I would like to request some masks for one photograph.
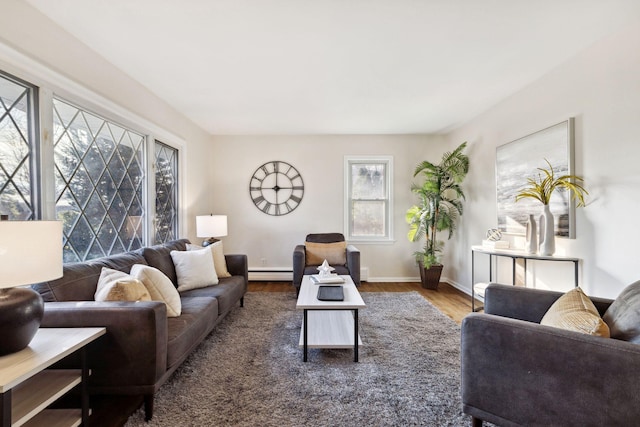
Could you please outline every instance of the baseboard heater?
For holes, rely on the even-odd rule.
[[[293,273],[291,268],[281,267],[252,267],[248,269],[249,276],[249,280],[254,281],[293,281]],[[368,281],[369,271],[368,267],[361,267],[361,281]]]
[[[256,267],[254,268],[249,268],[248,271],[250,281],[293,281],[293,272],[291,268],[263,267]]]

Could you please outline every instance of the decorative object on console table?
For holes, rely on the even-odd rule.
[[[555,236],[554,231],[555,224],[554,217],[550,210],[549,205],[544,205],[544,209],[543,213],[540,217],[539,242],[539,250],[541,255],[550,256],[555,253]]]
[[[220,240],[215,237],[222,237],[227,236],[227,215],[217,215],[209,214],[211,215],[196,216],[196,231],[197,237],[208,238],[201,243],[205,247]]]
[[[414,177],[421,175],[424,182],[420,185],[412,184],[411,191],[419,196],[420,203],[411,207],[407,212],[405,218],[410,227],[407,237],[410,241],[417,242],[424,236],[425,242],[423,250],[413,253],[420,268],[420,274],[424,288],[437,290],[442,269],[439,258],[444,246],[444,242],[437,239],[437,232],[448,231],[448,239],[452,237],[459,218],[463,212],[462,201],[465,197],[461,185],[469,170],[469,157],[462,153],[466,146],[465,141],[453,151],[444,153],[439,164],[434,164],[428,161],[421,162],[414,171]],[[433,267],[437,267],[431,272],[427,271]]]
[[[556,177],[553,166],[546,158],[545,160],[549,168],[538,168],[538,171],[543,172],[535,177],[527,179],[527,186],[519,191],[515,198],[516,202],[524,199],[531,198],[540,201],[544,206],[543,214],[540,218],[540,254],[546,256],[551,256],[555,251],[555,231],[554,218],[551,212],[550,207],[551,196],[558,189],[572,192],[572,200],[578,199],[577,207],[585,206],[584,196],[588,193],[581,183],[583,179],[574,175],[563,175]]]
[[[537,253],[538,249],[538,241],[536,221],[533,214],[529,214],[529,218],[527,224],[526,232],[525,249],[527,253],[532,254]]]
[[[28,346],[39,327],[44,311],[44,305],[41,295],[30,288],[22,286],[54,279],[61,277],[63,273],[63,258],[62,223],[58,221],[0,221],[0,355],[14,353]]]
[[[491,241],[500,241],[502,237],[502,233],[499,229],[495,228],[491,228],[493,229],[488,229],[486,233],[486,240]]]

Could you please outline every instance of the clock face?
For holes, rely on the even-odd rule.
[[[304,192],[304,182],[299,172],[291,165],[282,161],[270,161],[260,166],[254,173],[250,181],[250,195],[255,206],[263,212],[267,214],[276,216],[285,215],[293,211],[301,202]]]

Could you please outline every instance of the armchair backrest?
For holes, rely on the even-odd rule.
[[[317,233],[313,234],[307,234],[305,241],[315,243],[329,243],[340,242],[345,241],[344,235],[341,233]]]

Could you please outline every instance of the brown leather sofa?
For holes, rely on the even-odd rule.
[[[62,278],[32,286],[45,300],[45,311],[41,327],[107,327],[106,335],[89,348],[88,357],[93,372],[89,380],[89,394],[109,394],[144,395],[146,420],[150,420],[153,414],[154,394],[186,358],[213,329],[238,303],[243,304],[248,282],[248,267],[246,255],[225,255],[228,270],[233,277],[221,278],[218,285],[181,292],[182,312],[180,316],[168,318],[165,303],[155,301],[133,302],[95,302],[94,297],[102,266],[128,272],[134,264],[146,264],[161,270],[177,287],[177,278],[170,250],[186,250],[187,239],[181,239],[164,244],[80,263],[65,264]]]

